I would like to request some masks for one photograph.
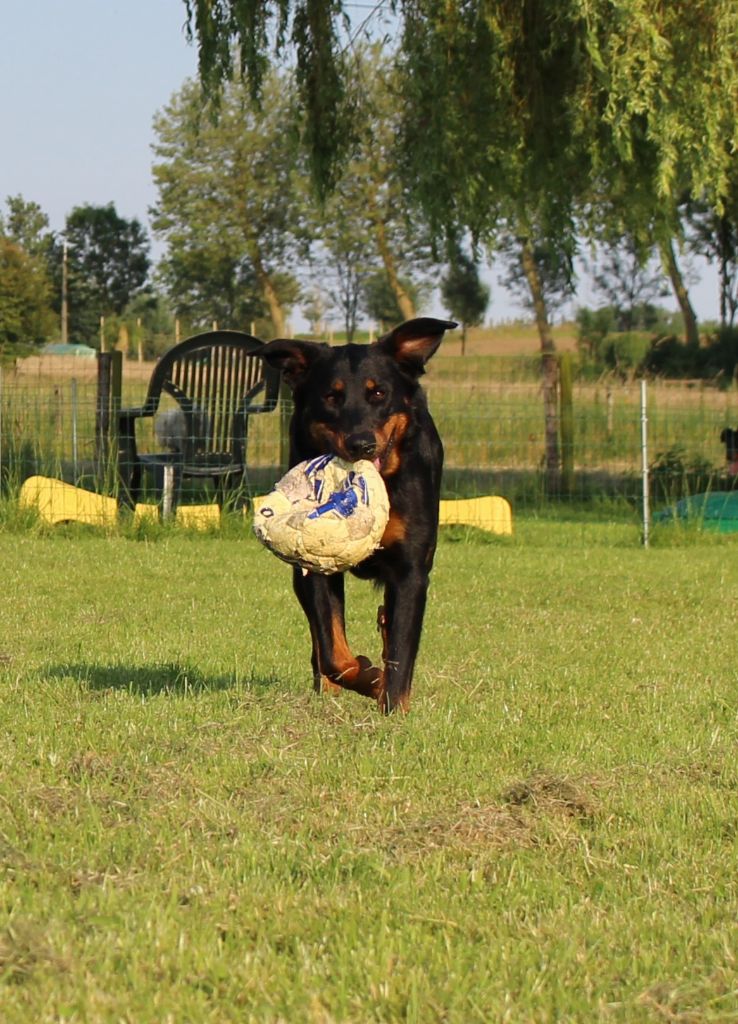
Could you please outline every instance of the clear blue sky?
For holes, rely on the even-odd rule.
[[[184,32],[185,10],[183,0],[23,0],[3,5],[0,86],[0,205],[10,195],[21,194],[25,200],[37,202],[48,216],[53,230],[62,230],[66,216],[75,205],[114,203],[120,215],[137,219],[148,226],[148,210],[156,198],[151,176],[152,118],[188,76],[196,74],[197,51],[187,43]],[[696,268],[703,281],[690,290],[699,318],[717,318],[717,290],[714,271]],[[497,321],[519,315],[521,311],[496,282],[497,274],[489,274],[493,298],[487,317]],[[585,280],[581,282],[577,304],[596,304]],[[438,306],[428,312],[444,313]]]
[[[37,202],[48,215],[53,229],[62,230],[65,217],[74,206],[84,203],[103,204],[113,200],[120,215],[147,223],[147,209],[155,199],[151,170],[152,116],[196,69],[196,52],[184,36],[185,7],[182,0],[27,0],[3,5],[0,69],[0,140],[0,201],[19,192],[27,200]]]

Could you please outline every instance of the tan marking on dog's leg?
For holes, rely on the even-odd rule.
[[[349,647],[342,623],[338,617],[334,617],[331,624],[332,647],[331,658],[332,663],[329,669],[325,665],[321,670],[333,684],[352,690],[366,696],[376,699],[381,671],[364,656],[355,657]]]

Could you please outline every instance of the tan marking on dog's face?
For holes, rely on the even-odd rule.
[[[350,461],[343,445],[343,438],[341,434],[335,431],[325,423],[317,422],[310,423],[309,431],[311,439],[315,444],[321,454],[333,454]]]
[[[381,453],[379,457],[381,461],[380,472],[383,477],[391,476],[399,470],[401,462],[399,447],[409,424],[409,417],[407,413],[400,412],[392,415],[375,432],[377,443],[377,451]]]

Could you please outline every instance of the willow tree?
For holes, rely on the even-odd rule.
[[[731,0],[527,0],[395,0],[400,29],[397,55],[404,126],[395,155],[409,189],[437,234],[466,229],[493,247],[501,231],[518,238],[533,300],[543,355],[548,469],[553,478],[557,463],[554,348],[533,252],[543,242],[569,260],[576,244],[580,209],[591,201],[594,183],[600,193],[627,166],[629,176],[647,182],[655,202],[673,206],[684,190],[719,210],[738,143],[738,4]],[[257,94],[272,55],[289,50],[293,54],[300,88],[303,134],[317,187],[328,192],[358,133],[351,101],[346,23],[352,5],[336,0],[185,0],[190,30],[198,42],[202,80],[213,90],[237,67]]]

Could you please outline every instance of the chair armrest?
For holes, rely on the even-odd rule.
[[[121,430],[124,424],[129,427],[133,425],[134,421],[139,418],[153,415],[153,411],[149,411],[145,406],[141,407],[135,407],[119,410],[118,414],[119,426]]]

